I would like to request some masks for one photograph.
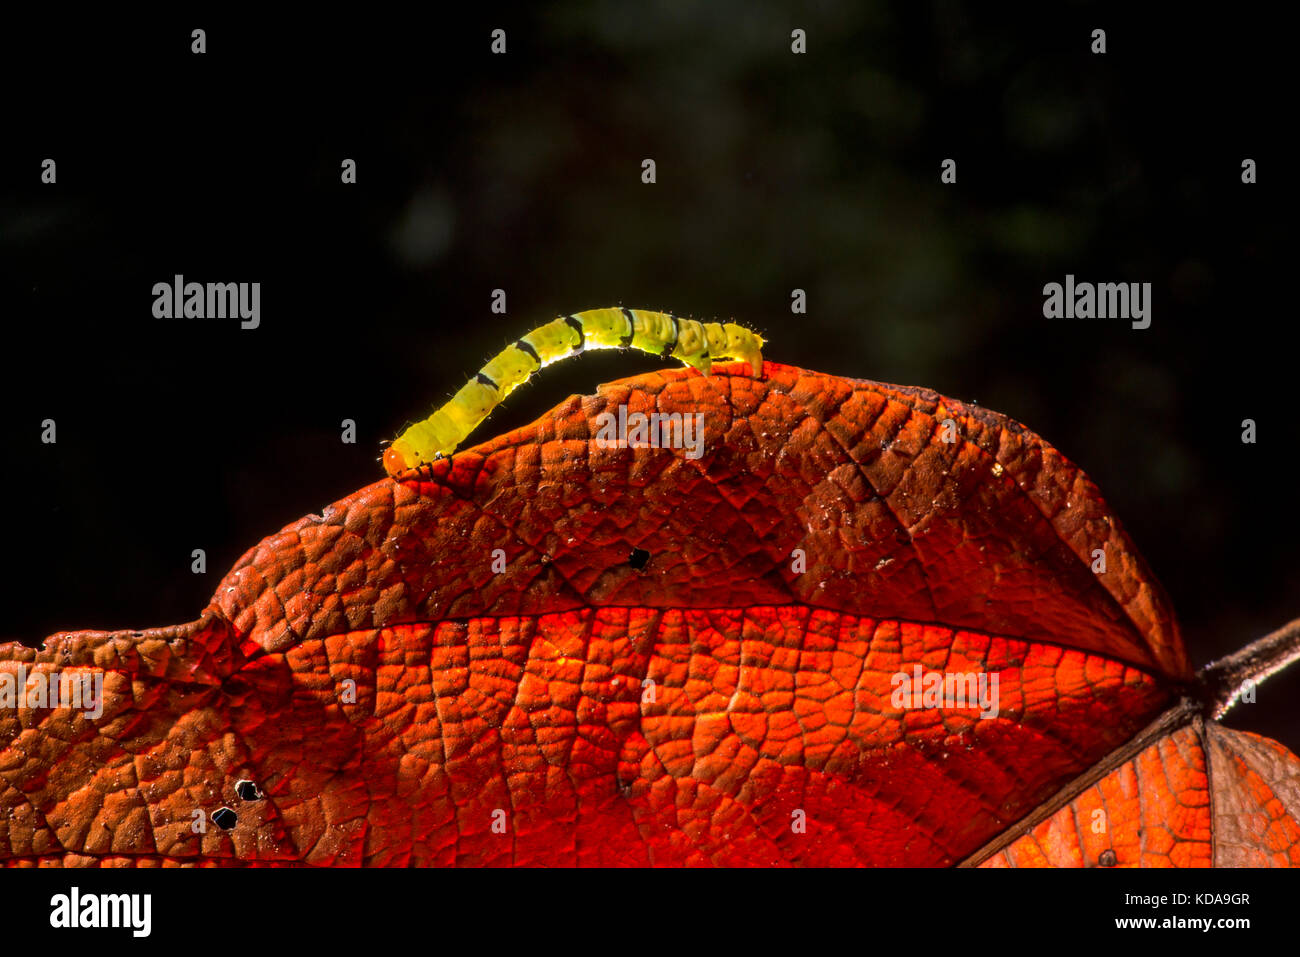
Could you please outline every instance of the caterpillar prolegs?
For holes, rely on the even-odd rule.
[[[427,418],[407,428],[385,451],[382,464],[391,476],[452,453],[509,394],[541,368],[585,350],[627,348],[678,359],[708,376],[713,360],[732,359],[748,362],[755,376],[761,375],[763,338],[750,330],[732,323],[702,322],[659,312],[621,308],[603,308],[563,316],[541,326],[511,344],[490,361],[444,405]]]

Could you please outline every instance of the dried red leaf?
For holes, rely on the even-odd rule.
[[[540,421],[394,481],[384,479],[262,541],[239,560],[198,622],[145,632],[55,634],[41,651],[0,645],[0,670],[85,670],[105,676],[106,705],[97,721],[66,708],[0,711],[0,855],[10,863],[603,864],[1084,864],[1295,863],[1298,813],[1294,756],[1270,742],[1221,729],[1176,702],[1193,680],[1170,605],[1153,576],[1084,473],[1031,432],[1002,416],[921,390],[830,377],[768,363],[760,380],[731,365],[706,378],[686,369],[646,375],[567,400]],[[698,459],[679,449],[601,448],[593,439],[597,414],[627,411],[703,414],[705,448]],[[891,700],[895,675],[933,672],[998,675],[999,715],[982,718],[973,708],[901,709]],[[211,822],[221,806],[238,818],[228,831]],[[253,781],[264,797],[241,798],[238,781]],[[1140,735],[1164,714],[1158,738]],[[1102,809],[1106,830],[1085,825]]]

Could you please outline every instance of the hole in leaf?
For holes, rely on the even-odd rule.
[[[634,548],[629,558],[629,563],[635,570],[643,570],[651,556],[651,552],[638,548]]]
[[[1117,857],[1115,853],[1112,849],[1106,849],[1099,855],[1098,862],[1101,867],[1114,867],[1117,863]]]
[[[237,782],[236,787],[236,791],[241,800],[248,801],[258,800],[263,796],[261,791],[253,781],[245,779]]]
[[[212,818],[215,823],[224,830],[231,830],[237,823],[237,816],[234,811],[223,806],[213,813]]]

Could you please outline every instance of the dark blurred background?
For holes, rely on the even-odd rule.
[[[1007,413],[1037,431],[1091,474],[1170,592],[1198,667],[1300,614],[1290,390],[1298,343],[1285,293],[1293,214],[1281,137],[1294,112],[1281,77],[1294,60],[1272,8],[1241,3],[1212,14],[1142,12],[1100,4],[827,3],[725,3],[499,5],[383,19],[312,14],[295,23],[207,16],[10,23],[0,40],[5,86],[0,216],[4,333],[5,558],[0,636],[35,644],[53,630],[157,626],[194,618],[230,564],[263,536],[381,476],[378,443],[446,397],[506,342],[553,315],[616,303],[747,322],[768,337],[768,358],[835,374],[924,386]],[[1153,325],[1042,318],[1042,286],[1069,273],[1082,280],[1152,282]],[[261,281],[263,324],[153,319],[151,286],[178,273],[196,281]],[[494,415],[482,437],[532,420],[567,395],[657,366],[650,355],[591,354],[552,369]],[[1272,680],[1228,722],[1300,745],[1300,668]],[[357,160],[358,185],[339,184],[342,158]],[[808,315],[790,315],[791,289],[807,290]],[[43,158],[57,159],[58,185],[39,184]],[[207,55],[189,53],[193,27],[207,29]],[[507,290],[508,316],[489,312],[492,289]],[[958,184],[940,184],[940,162],[958,160]],[[208,574],[191,574],[191,549],[207,549]],[[1258,185],[1241,184],[1243,158],[1259,162]],[[57,420],[57,445],[38,441],[43,418]],[[358,444],[340,444],[342,419],[358,422]],[[1242,445],[1242,419],[1257,420],[1259,444]],[[491,55],[489,33],[506,29],[507,54]],[[655,158],[659,182],[643,186],[640,162]],[[1107,54],[1089,52],[1095,27],[1107,30]],[[807,31],[807,54],[790,53],[793,28]]]

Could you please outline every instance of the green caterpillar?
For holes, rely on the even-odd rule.
[[[406,429],[384,452],[383,465],[392,476],[452,453],[465,439],[514,389],[528,380],[539,368],[591,349],[631,348],[679,360],[708,376],[714,359],[734,359],[748,362],[755,376],[761,375],[763,338],[736,323],[701,322],[658,312],[617,307],[592,310],[561,317],[535,329],[499,353],[449,401],[430,416]]]

